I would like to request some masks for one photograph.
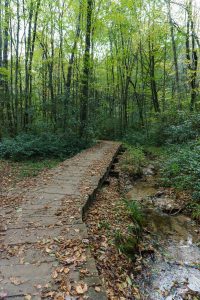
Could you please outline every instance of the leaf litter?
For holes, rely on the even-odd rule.
[[[140,299],[140,293],[134,282],[135,274],[136,267],[141,266],[142,262],[139,255],[136,255],[136,261],[134,262],[121,252],[120,252],[115,243],[115,234],[119,231],[125,234],[127,233],[127,229],[131,224],[130,217],[125,207],[120,194],[118,180],[111,177],[109,180],[110,184],[97,193],[96,200],[90,208],[85,220],[88,227],[89,238],[91,250],[97,264],[97,268],[106,288],[109,300],[126,299]],[[96,290],[99,291],[98,287]]]

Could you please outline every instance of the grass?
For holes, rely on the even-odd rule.
[[[129,235],[126,236],[122,234],[118,229],[115,233],[115,244],[119,250],[121,252],[131,259],[133,259],[134,260],[136,252],[137,252],[138,248],[138,243],[137,239],[133,236]]]
[[[46,160],[36,161],[27,161],[18,163],[16,164],[18,165],[14,166],[14,170],[16,167],[19,168],[19,178],[23,179],[24,178],[30,177],[34,177],[38,175],[39,173],[45,169],[50,169],[56,167],[56,165],[61,161],[58,159],[44,159]]]
[[[116,245],[120,252],[121,252],[133,260],[135,259],[135,256],[138,251],[138,245],[141,240],[142,236],[142,232],[143,214],[142,210],[138,202],[133,200],[132,201],[125,199],[123,199],[124,205],[125,203],[125,208],[132,221],[132,222],[127,228],[126,233],[122,233],[120,230],[116,230],[114,239]]]
[[[25,179],[36,177],[40,172],[46,169],[50,169],[55,167],[62,161],[59,159],[54,159],[56,158],[52,159],[34,160],[29,160],[17,162],[15,162],[8,160],[0,160],[0,179],[2,185],[9,187],[7,188],[14,186],[16,183]]]
[[[134,147],[126,144],[125,146],[127,150],[126,151],[120,164],[121,166],[122,171],[129,174],[129,175],[138,177],[142,175],[142,171],[143,167],[147,164],[147,161],[145,156],[144,151],[142,147]]]
[[[100,230],[103,229],[110,230],[110,225],[107,221],[103,220],[104,221],[100,221],[98,225],[98,227]]]
[[[190,203],[190,207],[192,214],[192,216],[195,220],[200,221],[200,204],[195,202],[191,204]]]
[[[131,218],[134,223],[140,225],[138,226],[142,226],[143,216],[142,210],[138,202],[134,200],[130,201],[131,200],[124,199],[124,202],[126,206],[128,212]]]

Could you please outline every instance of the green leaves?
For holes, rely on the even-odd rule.
[[[0,67],[0,75],[3,75],[5,77],[9,77],[10,76],[10,72],[7,68],[3,67]]]
[[[0,144],[0,158],[10,159],[18,161],[36,158],[49,158],[47,157],[56,158],[65,158],[71,156],[76,153],[85,148],[89,145],[89,141],[85,141],[84,139],[85,138],[81,139],[74,135],[64,134],[54,134],[50,133],[44,133],[39,135],[27,134],[23,134],[19,135],[14,139],[4,139]]]

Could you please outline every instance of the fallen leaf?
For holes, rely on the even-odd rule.
[[[95,287],[95,291],[99,293],[101,291],[100,287]]]
[[[51,253],[53,251],[47,247],[45,250],[47,253]]]
[[[54,300],[65,300],[64,294],[60,293],[58,294],[56,294],[54,298]]]
[[[88,289],[87,284],[80,284],[78,285],[77,285],[75,289],[77,293],[77,294],[81,295],[85,293],[85,291],[86,293]]]
[[[69,268],[64,268],[64,273],[67,274],[71,271],[70,270]]]
[[[11,283],[17,286],[25,282],[16,277],[10,277],[10,279]]]
[[[36,287],[37,289],[41,289],[43,287],[41,285],[37,285]]]
[[[56,279],[58,276],[58,274],[56,270],[54,272],[53,270],[52,277],[54,279]]]

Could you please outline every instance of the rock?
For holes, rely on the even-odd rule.
[[[165,192],[163,191],[158,191],[154,196],[154,197],[159,198],[160,198],[160,197],[165,195]]]
[[[143,174],[146,176],[153,176],[155,172],[154,173],[155,169],[153,165],[151,165],[147,166],[147,167],[143,169]]]
[[[180,206],[175,201],[175,199],[166,197],[159,196],[161,197],[155,198],[155,202],[156,206],[160,208],[164,213],[172,214],[177,212],[180,211]]]

